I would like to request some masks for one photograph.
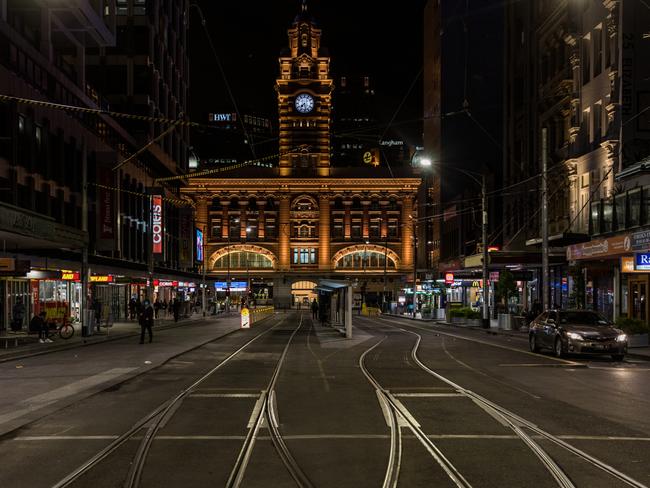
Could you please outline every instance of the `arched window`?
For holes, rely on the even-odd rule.
[[[215,269],[273,269],[273,262],[269,257],[259,253],[248,251],[234,251],[217,258],[213,267]]]
[[[356,251],[345,255],[336,262],[336,269],[352,269],[356,270],[371,269],[383,269],[385,265],[387,269],[394,270],[395,268],[395,262],[390,258],[386,261],[385,254],[375,251]]]

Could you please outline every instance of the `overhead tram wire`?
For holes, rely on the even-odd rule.
[[[195,7],[201,18],[201,24],[218,68],[220,72],[227,91],[236,113],[245,138],[251,152],[253,158],[257,157],[252,139],[249,134],[240,112],[239,107],[233,94],[224,69],[213,42],[210,33],[207,28],[205,18],[201,8],[197,3],[190,3],[190,7],[188,8]]]
[[[169,126],[166,130],[162,132],[157,136],[152,139],[142,147],[112,168],[113,171],[116,171],[123,166],[127,164],[144,152],[155,143],[161,139],[166,136],[177,128],[182,120],[183,112],[179,116],[179,117],[177,122]]]

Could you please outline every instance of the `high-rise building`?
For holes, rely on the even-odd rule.
[[[120,111],[156,117],[178,118],[186,105],[187,57],[184,48],[186,2],[158,2],[101,0],[66,2],[46,2],[23,0],[0,2],[0,35],[4,47],[0,53],[0,94],[19,98],[0,100],[0,232],[2,239],[0,282],[0,330],[7,327],[13,305],[19,297],[27,307],[27,318],[43,309],[51,320],[81,320],[82,274],[88,274],[90,295],[102,305],[104,319],[119,320],[124,318],[130,296],[145,297],[151,231],[148,189],[156,178],[175,174],[186,168],[186,132],[182,127],[144,151],[139,150],[169,126],[146,121],[131,122],[111,114]],[[172,198],[178,194],[178,183],[159,188],[163,208],[160,250],[154,263],[155,277],[194,281],[193,229],[191,207]],[[88,250],[88,268],[82,269],[82,251]],[[113,170],[137,151],[131,161]]]
[[[650,190],[645,161],[650,155],[650,135],[647,110],[650,105],[650,74],[641,60],[650,53],[650,44],[646,38],[650,19],[650,9],[640,1],[570,1],[540,3],[520,2],[506,6],[505,60],[507,67],[505,88],[504,165],[504,184],[510,188],[504,198],[504,245],[509,249],[539,255],[541,238],[540,183],[542,152],[548,159],[549,241],[552,266],[550,270],[550,306],[583,306],[596,309],[612,318],[622,314],[647,318],[647,302],[641,297],[648,284],[648,275],[632,267],[624,268],[635,251],[649,251],[644,239],[644,229],[650,225],[650,214],[644,211]],[[532,298],[540,295],[539,286],[535,286]]]
[[[414,203],[420,179],[413,176],[408,167],[391,177],[385,168],[349,166],[333,167],[330,159],[333,81],[329,70],[330,60],[321,43],[321,32],[304,5],[288,30],[289,48],[281,52],[279,60],[280,73],[276,83],[279,118],[279,142],[278,167],[268,168],[251,166],[232,173],[219,173],[218,178],[204,177],[192,178],[183,192],[195,198],[198,220],[206,237],[206,266],[210,277],[219,283],[224,292],[242,289],[236,284],[247,283],[253,293],[272,296],[275,303],[281,306],[297,304],[316,296],[314,289],[319,278],[350,279],[359,298],[378,305],[384,290],[395,298],[413,271],[413,220],[417,217]]]

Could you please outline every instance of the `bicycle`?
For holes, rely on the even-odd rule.
[[[52,321],[48,324],[48,330],[54,329],[61,339],[67,340],[73,337],[75,330],[73,326],[65,319],[59,324]],[[54,327],[51,326],[54,324]]]

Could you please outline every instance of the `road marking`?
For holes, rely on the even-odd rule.
[[[120,437],[116,435],[80,435],[76,436],[68,435],[69,436],[63,435],[59,436],[19,436],[10,440],[17,441],[51,441],[74,440],[114,440]]]
[[[259,398],[259,393],[198,393],[194,394],[190,394],[189,397],[192,398]]]
[[[247,424],[247,428],[250,429],[254,427],[257,418],[263,406],[264,400],[264,391],[258,395],[258,400],[257,400],[253,409],[251,415]]]
[[[283,435],[283,439],[287,440],[354,439],[390,439],[390,434],[297,434],[295,435]],[[22,442],[33,442],[79,440],[113,440],[120,437],[116,435],[80,435],[76,436],[20,436],[12,438],[11,441]],[[495,434],[428,434],[427,437],[431,439],[486,440],[520,440],[518,436],[510,434],[499,435]],[[566,440],[580,440],[614,442],[650,442],[650,437],[606,436],[571,435],[560,435],[559,438]],[[227,435],[181,435],[177,436],[169,435],[158,435],[156,440],[244,440],[247,436]],[[257,440],[270,440],[270,436],[259,436]],[[532,434],[531,438],[538,439],[543,439],[544,437]],[[403,435],[404,438],[415,438],[415,436]],[[133,436],[132,440],[138,440],[142,438]]]
[[[382,390],[377,389],[375,390],[385,421],[386,425],[390,428],[390,416],[389,407],[381,391]]]
[[[393,397],[402,397],[419,398],[442,397],[465,397],[465,395],[461,393],[456,392],[454,393],[393,393]]]
[[[510,388],[525,394],[535,399],[541,399],[541,397],[531,393],[526,390],[522,389],[511,384],[500,380],[481,371],[476,369],[469,365],[458,359],[450,353],[446,347],[445,342],[443,337],[441,343],[443,349],[446,354],[453,360],[470,370],[476,373],[492,380],[500,384],[503,384]]]
[[[556,367],[554,368],[561,367],[572,368],[576,365],[572,364],[554,364],[532,363],[507,363],[505,364],[498,364],[499,367]]]
[[[466,337],[464,336],[448,332],[441,331],[437,325],[435,329],[428,329],[412,324],[403,324],[397,321],[387,319],[382,317],[382,320],[393,323],[402,325],[408,327],[414,328],[428,332],[434,332],[443,335],[486,345],[524,354],[539,358],[540,355],[532,352],[486,341],[478,339]],[[549,356],[544,356],[547,360],[555,361],[575,367],[586,367],[586,364],[579,363]]]
[[[115,379],[137,369],[134,366],[129,368],[116,368],[100,373],[93,375],[83,379],[23,400],[13,406],[13,411],[0,415],[0,424],[8,422],[34,411],[52,404],[63,399],[77,394],[83,391],[101,384]]]
[[[588,367],[589,369],[598,370],[603,370],[619,372],[623,371],[626,372],[634,371],[635,372],[645,372],[650,371],[650,368],[625,368],[615,367],[597,366],[593,366],[589,365]]]
[[[403,404],[400,400],[396,399],[387,389],[385,392],[390,398],[397,408],[399,414],[398,416],[398,425],[401,427],[409,427],[409,422],[414,425],[418,428],[422,427]]]

